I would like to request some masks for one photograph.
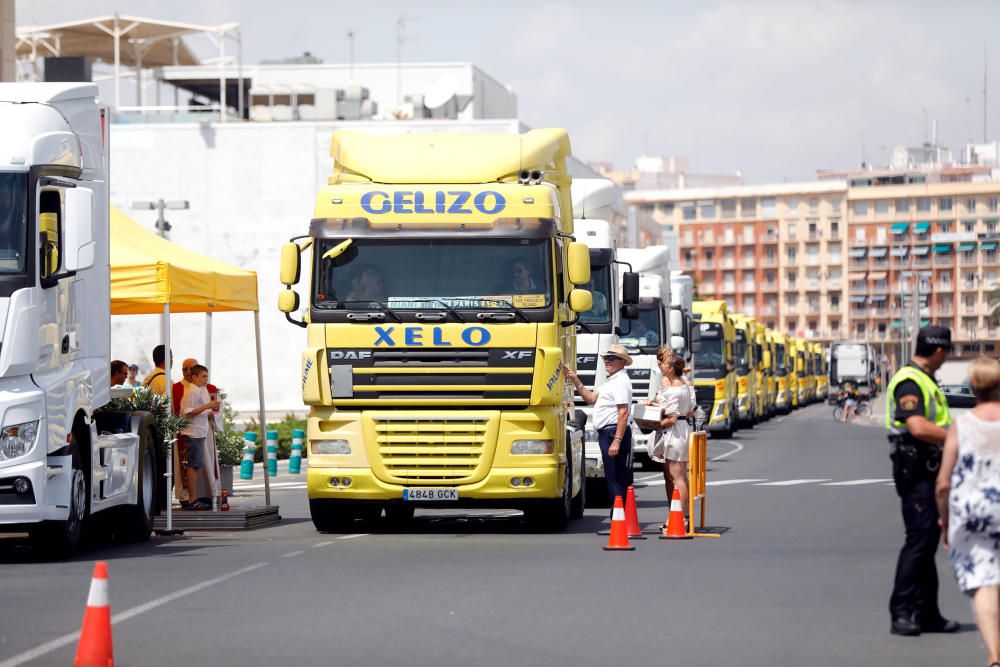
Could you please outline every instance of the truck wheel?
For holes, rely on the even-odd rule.
[[[79,545],[83,533],[84,521],[87,515],[88,490],[78,446],[73,443],[71,452],[72,470],[69,495],[69,517],[63,521],[44,521],[30,530],[30,537],[33,548],[45,556],[52,557],[64,557],[73,553]]]
[[[152,532],[157,504],[155,495],[156,483],[156,455],[152,431],[147,428],[140,432],[137,479],[137,497],[135,505],[126,508],[126,512],[122,534],[123,538],[128,541],[140,542],[148,540]]]
[[[572,460],[568,455],[561,496],[557,499],[543,502],[540,506],[528,509],[525,513],[526,520],[531,527],[547,532],[559,532],[565,529],[570,518],[572,501],[572,485],[573,465]]]
[[[573,519],[579,519],[583,517],[587,498],[587,479],[585,475],[585,463],[583,454],[581,450],[581,456],[576,468],[577,473],[580,479],[580,489],[576,496],[572,499],[570,511],[570,517]]]
[[[309,504],[311,517],[317,531],[334,533],[349,532],[353,525],[355,517],[353,509],[348,503],[339,502],[326,499],[310,499]]]
[[[397,530],[405,528],[413,519],[415,512],[415,506],[408,504],[391,504],[385,506],[385,514],[386,522],[390,529]]]

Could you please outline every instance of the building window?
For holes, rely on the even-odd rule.
[[[787,232],[789,240],[795,240],[797,236],[797,223],[793,221],[787,223]]]
[[[831,208],[833,213],[840,213],[841,211],[842,199],[839,197],[834,197],[830,200]]]
[[[866,238],[865,228],[860,226],[855,228],[855,240],[858,242],[865,242]]]
[[[736,217],[736,199],[728,199],[721,202],[721,210],[722,218],[727,218],[731,219]]]
[[[938,210],[941,212],[945,212],[953,210],[953,199],[950,197],[940,197],[938,203]]]
[[[866,326],[863,322],[861,323],[857,323],[855,329],[856,327],[856,332],[859,334],[864,334],[866,330]]]
[[[790,215],[797,215],[799,210],[799,202],[798,198],[794,197],[790,197],[787,202],[788,211]]]
[[[970,233],[974,232],[975,228],[975,220],[967,220],[962,222],[964,232]]]
[[[907,213],[909,210],[909,199],[895,199],[895,210],[897,214],[903,213]]]
[[[710,264],[714,259],[714,250],[710,248],[706,249],[705,250],[705,260]]]
[[[714,202],[701,202],[699,205],[699,217],[702,219],[716,219],[716,207]]]
[[[831,294],[829,298],[831,309],[836,310],[839,308],[840,300],[840,295],[836,294]]]
[[[855,201],[852,205],[854,215],[858,216],[862,216],[867,215],[868,206],[866,201]]]
[[[940,221],[939,223],[940,231],[943,233],[949,233],[951,230],[951,223],[947,221]]]
[[[988,200],[988,207],[989,211],[994,213],[998,211],[998,197],[990,197]]]
[[[917,212],[927,212],[931,210],[931,202],[930,198],[917,198]]]
[[[756,217],[756,199],[740,199],[740,211],[741,217],[748,218]]]
[[[887,215],[889,212],[889,200],[875,200],[875,210],[876,214],[881,215]]]
[[[976,207],[976,202],[975,198],[967,198],[966,203],[966,212],[971,214],[975,213]]]
[[[686,202],[681,204],[683,215],[683,220],[696,220],[696,210],[694,204],[690,202]]]
[[[786,256],[789,263],[793,263],[796,261],[797,251],[797,247],[791,246],[786,248]]]
[[[996,233],[997,229],[997,222],[992,221],[986,223],[986,231],[989,233]]]
[[[819,211],[819,198],[815,197],[809,198],[809,212],[814,215],[818,215]]]
[[[835,239],[839,237],[839,221],[835,220],[831,220],[830,223],[831,238]]]
[[[772,218],[776,217],[776,199],[773,197],[765,197],[761,199],[762,212],[761,210],[762,217],[768,218]]]

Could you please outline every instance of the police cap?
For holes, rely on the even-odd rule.
[[[917,338],[917,345],[921,346],[925,345],[929,347],[941,347],[949,350],[952,348],[951,335],[951,330],[946,327],[931,325],[923,327],[918,331]]]

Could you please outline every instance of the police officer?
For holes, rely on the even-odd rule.
[[[891,378],[886,391],[886,426],[888,430],[896,491],[900,498],[905,529],[905,541],[898,558],[894,586],[889,606],[892,619],[891,632],[898,635],[915,636],[925,632],[956,632],[959,628],[958,623],[944,618],[937,607],[938,579],[935,562],[940,533],[934,495],[934,486],[943,446],[951,418],[946,400],[933,375],[945,361],[952,347],[950,328],[928,325],[919,330],[914,357]]]

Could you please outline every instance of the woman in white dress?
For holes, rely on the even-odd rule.
[[[675,355],[666,347],[657,352],[657,357],[662,376],[661,386],[657,393],[655,404],[662,408],[662,418],[650,452],[651,459],[663,464],[666,494],[668,505],[672,497],[674,488],[680,491],[682,507],[686,507],[688,493],[687,474],[689,423],[687,417],[693,409],[690,388],[681,378],[685,364],[683,359]]]
[[[1000,362],[984,357],[974,361],[969,368],[969,379],[978,400],[977,407],[958,417],[948,432],[936,485],[936,497],[944,540],[959,587],[972,598],[972,605],[979,630],[985,646],[990,667],[1000,667]]]

